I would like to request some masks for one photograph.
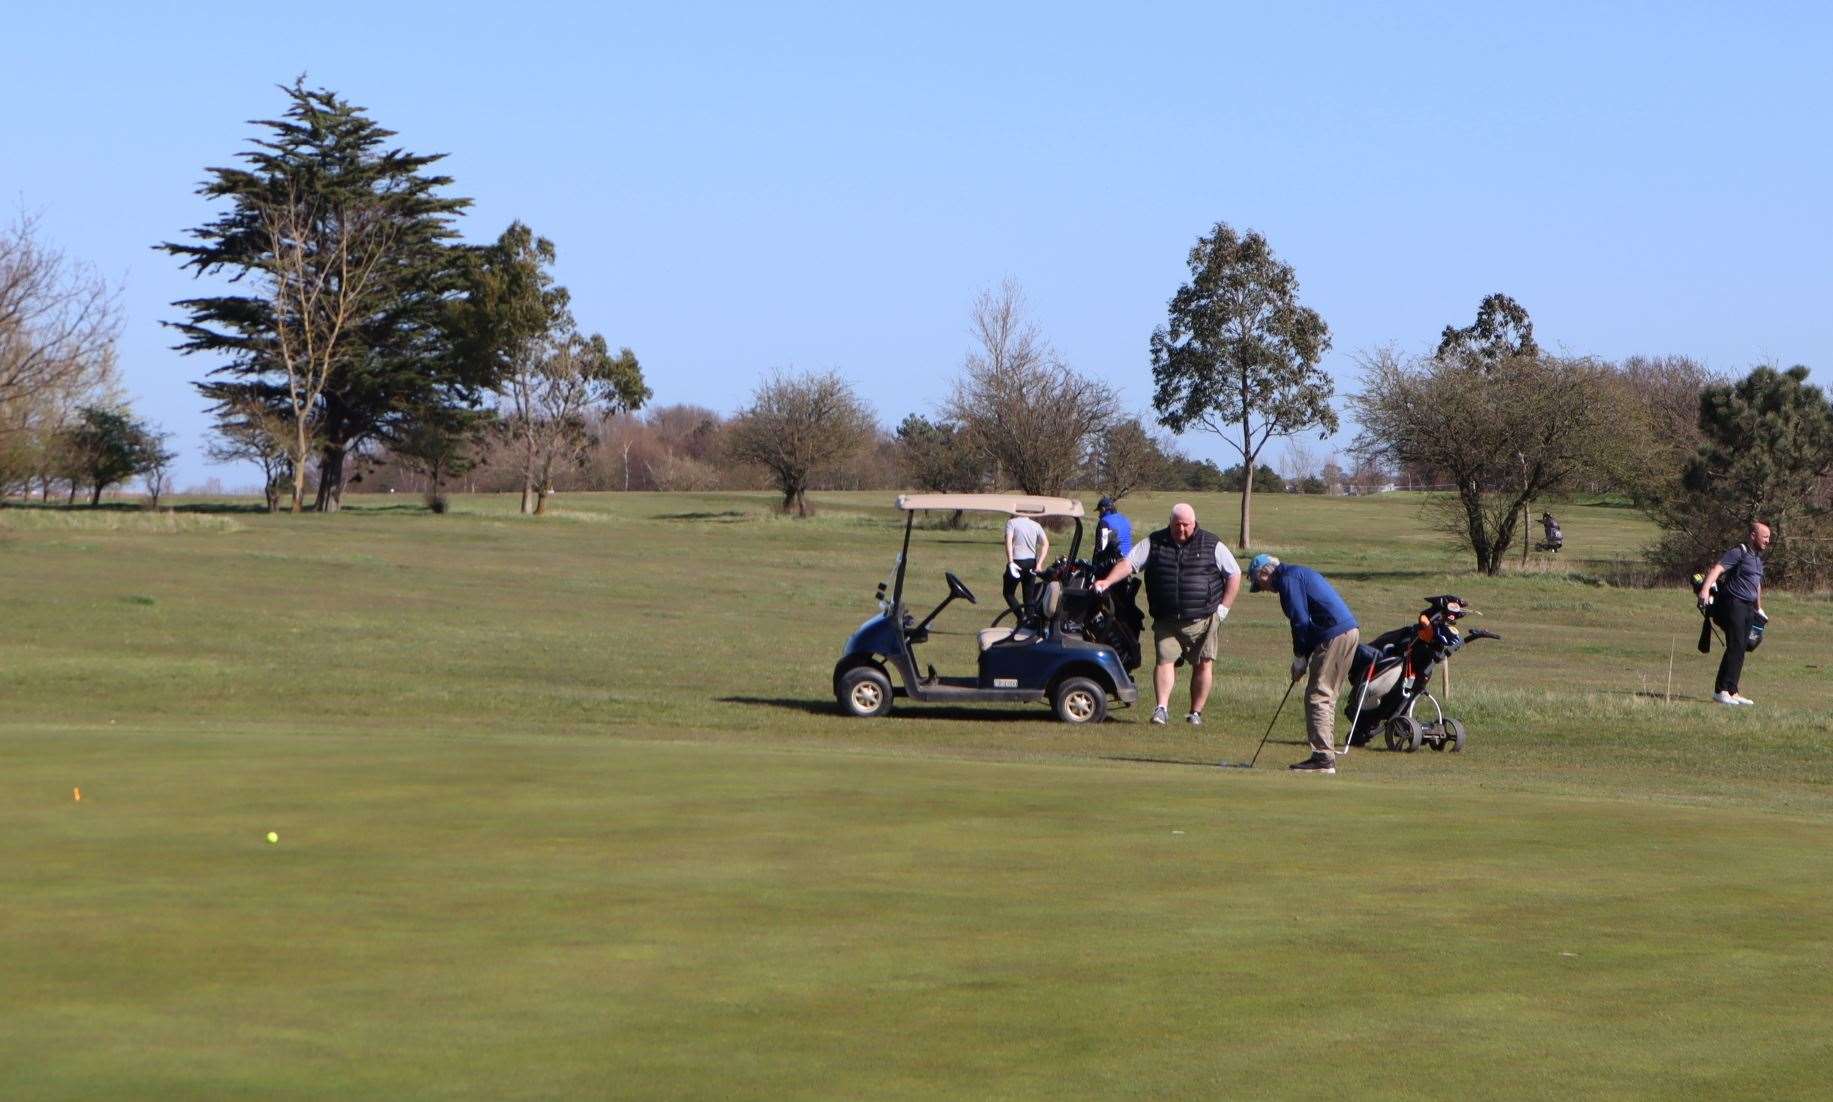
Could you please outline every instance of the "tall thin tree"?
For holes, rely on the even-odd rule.
[[[1219,222],[1190,251],[1187,261],[1191,278],[1170,299],[1167,324],[1153,331],[1150,344],[1155,384],[1154,404],[1161,424],[1179,433],[1196,426],[1216,433],[1241,456],[1244,469],[1252,471],[1268,441],[1316,428],[1325,437],[1339,428],[1331,402],[1334,384],[1318,365],[1330,345],[1328,328],[1318,312],[1298,302],[1298,280],[1292,267],[1278,259],[1263,236],[1253,231],[1242,234]],[[1253,479],[1243,478],[1238,546],[1250,549]]]

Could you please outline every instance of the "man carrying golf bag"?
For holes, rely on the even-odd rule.
[[[1358,625],[1345,602],[1319,573],[1307,567],[1281,563],[1277,557],[1262,553],[1251,559],[1248,572],[1252,591],[1274,590],[1279,594],[1282,610],[1290,621],[1294,656],[1290,674],[1294,682],[1307,675],[1307,738],[1313,752],[1310,757],[1289,767],[1294,771],[1335,774],[1334,711],[1337,689],[1347,676],[1359,642]]]
[[[1741,672],[1754,624],[1767,622],[1767,617],[1760,606],[1764,567],[1761,555],[1771,544],[1771,530],[1765,523],[1752,522],[1747,541],[1726,551],[1705,575],[1699,586],[1698,607],[1724,630],[1724,650],[1715,681],[1713,700],[1721,705],[1751,705],[1753,701],[1739,692]]]

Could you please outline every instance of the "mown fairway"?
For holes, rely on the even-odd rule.
[[[1539,573],[1479,580],[1420,525],[1418,499],[1257,499],[1256,542],[1332,576],[1370,634],[1407,623],[1425,593],[1460,592],[1504,638],[1455,659],[1451,710],[1472,728],[1465,755],[1353,753],[1336,778],[1288,777],[1303,722],[1290,704],[1256,772],[1206,767],[1249,755],[1283,690],[1288,636],[1272,597],[1245,594],[1229,622],[1206,728],[1151,729],[1138,708],[1093,731],[1065,729],[1042,706],[941,710],[906,704],[878,722],[839,718],[828,693],[832,661],[890,567],[901,529],[884,494],[822,495],[813,521],[780,520],[760,495],[563,496],[541,521],[515,517],[513,500],[459,498],[454,516],[369,498],[337,517],[0,509],[0,888],[0,1097],[1547,1097],[1823,1097],[1833,1059],[1833,737],[1828,601],[1771,595],[1772,632],[1744,678],[1757,707],[1729,713],[1706,702],[1713,662],[1693,652],[1698,623],[1685,593],[1607,587],[1650,532],[1625,509],[1558,506],[1569,556]],[[952,567],[981,599],[943,614],[930,658],[945,674],[971,670],[972,634],[999,610],[997,531],[922,529],[911,559],[911,604],[926,613]],[[1235,501],[1197,498],[1204,524],[1232,538]],[[1161,525],[1170,497],[1128,502],[1140,532]]]

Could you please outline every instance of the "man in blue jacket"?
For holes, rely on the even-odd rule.
[[[1254,556],[1248,568],[1251,591],[1275,590],[1279,594],[1282,610],[1290,622],[1294,656],[1290,674],[1294,681],[1309,674],[1306,697],[1308,742],[1313,751],[1310,757],[1289,767],[1295,771],[1334,774],[1334,714],[1337,688],[1346,678],[1359,641],[1358,625],[1345,602],[1317,571],[1294,564],[1282,564],[1278,558],[1264,553]]]

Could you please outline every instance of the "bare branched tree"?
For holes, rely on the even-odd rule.
[[[1361,428],[1355,449],[1363,458],[1437,472],[1451,481],[1456,493],[1445,501],[1439,517],[1448,535],[1474,555],[1479,571],[1496,575],[1514,539],[1527,537],[1517,526],[1532,502],[1588,473],[1616,471],[1641,440],[1640,420],[1613,399],[1609,368],[1591,361],[1534,354],[1513,355],[1473,364],[1457,359],[1405,360],[1389,349],[1364,358],[1363,392],[1354,399]]]
[[[807,516],[806,490],[814,474],[834,468],[859,453],[876,434],[875,420],[869,408],[835,372],[793,375],[776,372],[759,385],[749,406],[738,415],[730,429],[730,453],[740,462],[754,463],[768,470],[783,496],[782,509]]]
[[[1116,402],[1106,385],[1074,372],[1061,362],[1028,317],[1021,289],[1009,279],[996,291],[981,292],[970,310],[970,332],[978,346],[970,353],[943,411],[945,417],[960,426],[964,439],[996,468],[998,479],[1029,494],[1057,495],[1084,466],[1096,441],[1116,417]]]
[[[308,462],[322,430],[325,390],[345,361],[362,355],[353,330],[374,308],[371,299],[400,223],[376,204],[351,204],[329,211],[290,181],[257,207],[270,261],[264,269],[272,321],[273,352],[286,377],[286,416],[291,429],[287,451],[293,477],[291,511],[302,512]]]
[[[1104,495],[1118,501],[1135,490],[1152,488],[1165,479],[1169,466],[1165,451],[1146,429],[1139,417],[1128,417],[1111,424],[1097,439],[1091,467],[1098,487]]]
[[[1282,472],[1289,481],[1301,482],[1318,474],[1320,467],[1320,461],[1315,450],[1306,443],[1302,437],[1288,438],[1284,451],[1282,462]]]
[[[292,481],[289,439],[295,430],[285,415],[268,407],[252,396],[246,395],[227,402],[218,412],[218,422],[215,428],[216,438],[206,445],[206,456],[212,463],[252,462],[262,470],[262,484],[267,509],[270,513],[278,511],[282,486]]]
[[[36,482],[48,499],[52,483],[70,477],[61,443],[84,405],[112,406],[120,399],[114,391],[115,346],[119,330],[118,291],[92,270],[42,243],[37,217],[21,212],[11,225],[0,229],[0,492]]]
[[[91,269],[74,262],[39,241],[37,218],[21,213],[12,225],[0,231],[0,411],[15,402],[61,387],[68,389],[111,367],[119,327],[117,291]]]

